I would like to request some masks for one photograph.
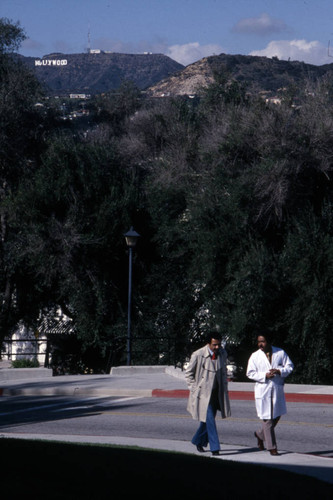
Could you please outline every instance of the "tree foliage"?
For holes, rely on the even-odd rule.
[[[0,18],[0,53],[4,54],[6,53],[10,53],[18,49],[23,41],[27,38],[24,31],[21,27],[19,22],[15,23],[7,18]]]
[[[0,19],[0,26],[0,236],[0,297],[1,301],[0,314],[0,339],[19,321],[25,316],[25,302],[26,288],[29,282],[29,277],[25,275],[24,271],[16,266],[14,255],[14,239],[17,237],[9,220],[15,219],[15,209],[11,202],[15,196],[22,179],[31,174],[38,162],[38,157],[43,147],[43,135],[46,131],[45,120],[36,105],[41,94],[39,85],[29,72],[12,58],[9,52],[15,49],[24,38],[24,34],[18,24],[14,25],[5,19]]]

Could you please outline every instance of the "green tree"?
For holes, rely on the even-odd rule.
[[[23,41],[27,38],[24,31],[21,27],[19,22],[14,23],[14,22],[6,18],[0,18],[0,52],[2,55],[6,53],[10,53],[18,49]]]
[[[122,333],[126,334],[126,313],[127,267],[123,234],[134,219],[135,213],[140,207],[140,197],[135,182],[135,175],[122,164],[114,144],[104,145],[83,142],[68,135],[61,135],[58,139],[54,136],[49,142],[49,147],[41,158],[41,165],[21,186],[15,200],[18,215],[15,221],[16,237],[15,244],[17,262],[32,274],[34,289],[34,310],[51,308],[57,305],[73,319],[78,336],[83,341],[83,347],[94,347],[102,354],[111,344],[117,334],[117,325],[123,325]]]
[[[120,136],[126,128],[127,121],[141,105],[141,92],[132,82],[124,81],[118,89],[96,96],[89,107],[94,114],[94,120],[98,123],[107,125],[110,130],[110,134]]]
[[[289,347],[295,366],[294,380],[301,383],[332,384],[333,380],[332,351],[333,347],[332,339],[333,253],[333,232],[332,206],[329,202],[323,206],[322,217],[315,216],[309,211],[293,221],[284,250],[281,256],[285,278],[292,290],[291,299],[285,310],[284,324],[285,332],[285,342]]]
[[[245,85],[232,78],[228,71],[214,70],[214,76],[215,82],[210,85],[206,88],[202,89],[200,93],[202,94],[201,103],[204,109],[208,109],[213,110],[220,107],[222,103],[229,104],[238,105],[242,104],[243,105],[247,102],[246,87]]]
[[[145,239],[149,237],[149,244],[143,249],[149,256],[149,262],[141,282],[139,291],[140,297],[138,323],[138,336],[154,338],[156,361],[166,363],[165,352],[168,343],[173,352],[170,362],[184,359],[188,340],[195,335],[195,327],[197,305],[196,288],[188,275],[188,270],[191,259],[191,249],[188,243],[191,229],[188,219],[188,204],[192,186],[200,182],[200,167],[197,163],[198,154],[197,141],[200,129],[200,121],[194,105],[187,99],[179,99],[145,101],[143,107],[130,119],[127,135],[123,137],[120,144],[124,158],[142,172],[144,182],[142,186],[145,196]],[[157,357],[163,350],[164,358]]]
[[[11,53],[25,37],[24,33],[18,24],[13,24],[6,19],[0,19],[0,26],[0,236],[0,295],[1,299],[0,316],[0,341],[24,314],[24,299],[26,288],[29,282],[28,276],[24,277],[24,270],[17,268],[13,254],[13,231],[11,222],[15,217],[14,213],[9,209],[10,201],[15,194],[23,177],[31,175],[38,161],[39,153],[43,147],[44,119],[36,104],[41,95],[39,84],[29,71],[20,64]]]

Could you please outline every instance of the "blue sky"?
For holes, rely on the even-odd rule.
[[[257,55],[302,61],[318,65],[333,63],[333,0],[0,0],[0,16],[21,24],[29,38],[22,45],[20,53],[27,56],[39,57],[55,52],[61,52],[65,54],[85,52],[90,44],[90,48],[129,53],[155,52],[165,54],[185,65],[192,63],[206,56],[223,53],[232,54]]]

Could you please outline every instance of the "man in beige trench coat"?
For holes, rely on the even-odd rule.
[[[190,391],[187,408],[193,419],[200,421],[200,425],[191,442],[196,446],[199,452],[204,452],[204,446],[210,445],[210,450],[213,455],[218,455],[220,450],[220,444],[215,421],[217,410],[220,410],[223,419],[231,415],[228,393],[227,368],[227,353],[221,345],[221,335],[217,333],[212,332],[206,338],[207,344],[193,353],[185,374],[185,378]]]

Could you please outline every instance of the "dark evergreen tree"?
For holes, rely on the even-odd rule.
[[[28,293],[30,278],[23,268],[18,267],[14,257],[16,235],[12,223],[16,216],[11,201],[16,194],[22,180],[31,175],[38,163],[39,154],[43,147],[43,136],[46,130],[44,124],[44,115],[38,104],[41,94],[39,84],[30,72],[15,59],[12,53],[26,36],[18,24],[14,24],[6,19],[0,19],[0,232],[1,236],[0,245],[0,341],[8,334],[18,321],[26,316],[27,312],[26,294]]]

